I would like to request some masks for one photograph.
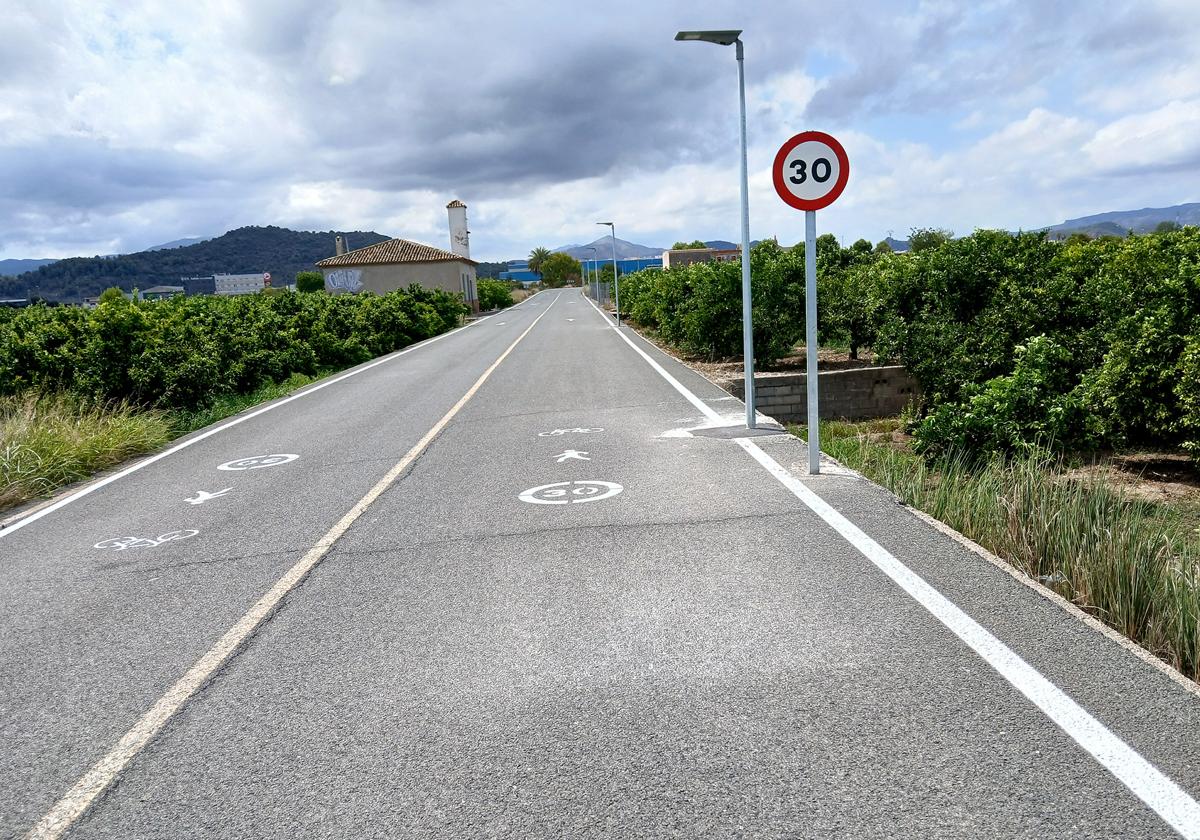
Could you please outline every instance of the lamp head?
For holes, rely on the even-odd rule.
[[[675,37],[675,41],[702,41],[727,46],[737,43],[743,30],[709,30],[705,31],[679,31]]]

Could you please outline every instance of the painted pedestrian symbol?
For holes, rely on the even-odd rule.
[[[538,433],[539,437],[561,436],[567,434],[582,434],[603,432],[604,428],[572,428],[568,429],[557,429],[547,432]]]
[[[221,497],[230,492],[233,488],[225,488],[225,489],[211,493],[201,490],[197,491],[196,498],[187,498],[184,501],[192,505],[200,505],[209,500]]]
[[[590,461],[589,453],[570,449],[569,449],[554,458],[556,458],[558,463],[562,463],[570,459],[577,459],[583,461]]]
[[[300,457],[296,454],[271,454],[273,455],[254,456],[233,460],[217,466],[219,470],[236,471],[265,468],[291,462]]]
[[[189,538],[198,534],[197,530],[189,529],[168,532],[160,535],[156,538],[120,537],[103,540],[94,545],[95,549],[110,549],[121,551],[131,548],[156,547],[165,543]]]
[[[610,498],[621,493],[624,488],[619,484],[605,481],[585,480],[552,483],[528,489],[519,495],[519,500],[533,504],[558,505],[592,502]]]

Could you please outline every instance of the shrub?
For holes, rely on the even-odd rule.
[[[301,271],[296,274],[296,288],[298,292],[317,292],[325,290],[324,275],[318,271]]]
[[[513,304],[511,289],[508,284],[502,281],[485,278],[480,278],[477,282],[479,304],[481,311],[488,311],[505,308]]]

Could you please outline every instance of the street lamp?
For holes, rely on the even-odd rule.
[[[742,30],[719,30],[715,31],[679,31],[675,37],[675,41],[702,41],[725,46],[734,45],[738,71],[740,107],[741,173],[740,193],[741,197],[742,257],[743,339],[746,422],[747,428],[756,429],[751,285],[750,272],[746,116],[743,43],[740,38]]]
[[[598,225],[610,227],[610,233],[612,244],[612,260],[614,276],[614,280],[616,319],[616,328],[620,328],[619,284],[617,265],[615,242],[615,227],[613,222],[597,222]]]
[[[585,263],[585,276],[588,277],[592,286],[593,298],[598,301],[598,287],[596,282],[595,271],[591,269],[590,262],[595,260],[596,247],[589,247],[583,249],[591,252],[593,256]]]

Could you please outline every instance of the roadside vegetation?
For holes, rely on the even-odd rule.
[[[513,284],[508,281],[484,278],[478,278],[477,286],[480,310],[484,312],[506,308],[514,304],[513,289]]]
[[[1006,560],[1195,679],[1200,675],[1200,503],[1165,505],[1140,499],[1125,490],[1080,476],[1062,456],[1034,446],[1014,455],[995,454],[984,461],[958,453],[929,458],[915,454],[906,444],[900,420],[822,424],[822,449],[844,464],[892,491],[905,503],[945,523]],[[792,429],[803,437],[802,427]]]
[[[20,504],[117,464],[126,459],[161,447],[173,436],[171,422],[162,411],[140,411],[127,404],[91,405],[65,394],[43,394],[31,392],[21,395],[0,397],[0,510]]]
[[[1192,227],[1146,235],[1092,240],[1080,235],[1060,244],[1042,234],[983,231],[955,240],[943,231],[914,231],[910,253],[896,254],[861,240],[844,249],[830,234],[817,238],[820,307],[819,339],[822,346],[845,345],[853,359],[869,347],[876,362],[899,361],[915,376],[923,392],[913,428],[915,450],[932,458],[1017,454],[1047,448],[1063,453],[1140,446],[1182,449],[1200,460],[1200,229]],[[711,359],[741,354],[740,266],[736,263],[698,263],[676,269],[643,271],[621,278],[621,303],[628,316],[686,355]],[[791,353],[804,332],[804,244],[786,250],[768,240],[753,248],[755,358],[764,369]]]
[[[0,510],[47,493],[128,458],[160,447],[172,438],[287,393],[329,373],[399,349],[457,326],[467,311],[459,296],[415,287],[383,295],[262,294],[233,297],[199,296],[147,302],[128,301],[117,291],[105,292],[96,310],[38,305],[18,310],[0,309]]]

